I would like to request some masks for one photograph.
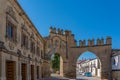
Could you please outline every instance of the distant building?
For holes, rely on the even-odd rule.
[[[92,73],[92,77],[93,76],[101,77],[100,73],[101,75],[101,69],[99,59],[95,58],[96,59],[83,60],[82,60],[78,62],[77,63],[77,70],[76,68],[77,72],[83,72],[81,73],[90,72]]]
[[[112,59],[112,76],[113,80],[120,80],[120,50],[113,50]]]

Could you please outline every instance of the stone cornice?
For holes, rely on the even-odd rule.
[[[34,32],[36,35],[36,37],[37,35],[39,39],[44,43],[44,40],[41,35],[38,31],[35,26],[27,15],[18,2],[19,1],[14,1],[17,5],[19,8],[21,12],[19,12],[19,15],[22,16],[22,15],[28,20],[32,27],[32,29],[36,32]]]
[[[13,55],[19,58],[29,59],[31,61],[41,62],[39,61],[34,60],[36,59],[31,59],[33,58],[29,56],[27,57],[23,55],[22,54],[20,50],[18,48],[17,52],[10,51],[5,48],[4,43],[5,42],[0,41],[0,51],[5,53],[8,54]]]
[[[73,46],[69,48],[80,48],[91,47],[95,47],[99,46],[97,47],[104,46],[111,46],[111,44],[103,44],[105,45],[100,45],[88,46]]]

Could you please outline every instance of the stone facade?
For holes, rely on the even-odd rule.
[[[90,40],[89,38],[88,43],[88,45],[86,45],[86,40],[79,40],[80,44],[78,47],[76,41],[74,38],[74,34],[72,34],[72,32],[68,30],[63,31],[62,29],[58,29],[50,27],[50,34],[49,36],[45,38],[46,44],[45,51],[47,52],[44,52],[50,56],[55,53],[59,53],[63,60],[63,65],[59,67],[61,68],[59,69],[63,69],[63,72],[59,74],[64,74],[62,75],[70,78],[76,78],[76,63],[79,56],[83,53],[87,51],[93,52],[100,60],[101,64],[101,79],[108,79],[106,80],[110,79],[111,75],[111,51],[112,39],[109,37],[106,38],[106,43],[105,40],[103,38],[99,39],[98,38],[95,45],[95,41],[94,39]]]
[[[96,45],[94,39],[90,40],[89,38],[88,43],[88,45],[86,45],[86,40],[80,40],[80,44],[78,47],[76,41],[74,38],[74,33],[73,35],[71,31],[67,30],[64,31],[60,29],[56,30],[56,28],[50,28],[50,34],[47,38],[42,38],[42,37],[37,30],[23,10],[18,3],[17,0],[0,0],[0,80],[23,80],[21,79],[28,80],[35,80],[42,77],[50,77],[50,64],[49,60],[51,55],[55,53],[56,53],[60,54],[61,58],[60,67],[60,75],[70,78],[76,78],[76,66],[77,58],[83,53],[87,51],[93,52],[95,54],[99,57],[101,64],[101,78],[104,79],[109,79],[111,75],[111,50],[112,40],[109,36],[108,38],[107,36],[106,43],[104,43],[104,38],[98,39]]]
[[[41,71],[44,67],[41,66],[46,66],[44,65],[49,64],[44,62],[44,40],[39,33],[28,17],[22,9],[18,3],[17,0],[0,0],[0,80],[35,80],[41,78],[43,74]],[[44,77],[46,77],[45,74]]]
[[[113,69],[112,74],[112,80],[120,80],[120,70],[117,71],[117,70],[114,71]]]

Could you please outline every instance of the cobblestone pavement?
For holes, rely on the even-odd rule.
[[[58,74],[53,74],[52,73],[51,78],[38,79],[41,80],[102,80],[100,78],[96,77],[86,77],[81,75],[77,75],[77,79],[71,79],[59,76]]]
[[[71,79],[67,78],[61,76],[57,74],[51,74],[51,78],[47,78],[39,79],[40,80],[69,80]]]

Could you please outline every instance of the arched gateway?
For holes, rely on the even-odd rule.
[[[104,79],[110,79],[111,75],[111,54],[112,46],[111,48],[112,43],[112,39],[109,37],[106,38],[106,43],[103,38],[101,39],[97,39],[96,44],[95,43],[94,39],[90,40],[88,40],[88,44],[86,46],[86,41],[84,40],[80,40],[80,45],[78,46],[76,45],[76,41],[74,39],[74,35],[70,32],[72,31],[65,30],[65,31],[58,29],[57,31],[56,28],[52,28],[51,26],[50,30],[50,34],[49,36],[45,38],[46,42],[46,54],[50,56],[51,55],[55,53],[59,53],[63,60],[62,66],[59,67],[61,67],[60,74],[63,76],[65,76],[69,78],[76,78],[76,62],[79,56],[83,53],[87,51],[88,51],[92,52],[98,56],[101,62],[101,78]]]

